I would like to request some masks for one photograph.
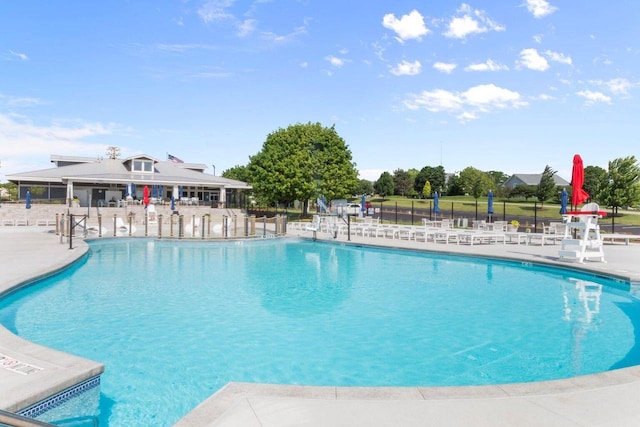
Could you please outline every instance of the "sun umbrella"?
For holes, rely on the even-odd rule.
[[[568,198],[568,194],[565,188],[564,187],[561,193],[561,207],[559,213],[562,215],[566,214],[567,210]]]
[[[434,202],[433,211],[434,213],[437,218],[437,213],[439,213],[439,196],[437,192],[434,192],[434,197],[433,204]]]
[[[175,198],[172,194],[170,201],[170,210],[173,211],[175,210]]]
[[[576,207],[580,204],[584,203],[590,197],[588,193],[582,188],[584,183],[584,170],[582,158],[577,154],[575,154],[573,159],[572,182],[571,180],[572,192],[572,205]]]
[[[30,209],[31,207],[31,194],[29,190],[27,190],[26,195],[26,209]]]
[[[487,211],[489,216],[489,220],[491,223],[491,218],[494,212],[493,203],[493,194],[492,190],[489,190],[488,195],[488,206]]]
[[[366,197],[364,193],[361,198],[361,212],[363,215],[366,211]]]
[[[144,187],[143,194],[143,204],[147,207],[150,201],[149,198],[149,187],[145,185]]]

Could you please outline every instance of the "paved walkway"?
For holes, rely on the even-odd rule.
[[[640,409],[636,406],[640,395],[640,366],[600,374],[548,382],[475,387],[407,387],[403,388],[317,387],[233,383],[229,384],[181,420],[176,426],[351,426],[356,425],[379,426],[422,426],[427,425],[450,426],[633,426],[640,425]],[[452,245],[351,237],[351,243],[340,237],[343,243],[376,245],[515,259],[530,262],[539,262],[574,268],[583,268],[596,273],[616,276],[640,286],[640,244],[605,245],[606,263],[587,262],[582,266],[556,260],[559,245],[531,246],[510,244]],[[33,227],[18,229],[0,228],[0,258],[3,267],[0,279],[0,294],[11,287],[60,268],[84,254],[85,244],[77,240],[77,247],[71,250],[52,233]],[[80,370],[100,369],[98,365],[29,343],[13,336],[0,326],[0,352],[47,367],[58,382],[71,381]],[[0,369],[0,408],[12,410],[16,407],[16,393],[44,396],[45,383]]]

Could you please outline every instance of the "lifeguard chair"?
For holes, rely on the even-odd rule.
[[[564,236],[559,254],[560,259],[576,260],[581,263],[586,259],[596,259],[601,262],[605,262],[603,247],[603,242],[598,223],[598,219],[606,216],[606,212],[599,209],[599,205],[595,203],[590,203],[583,206],[580,211],[567,212],[563,217],[565,224],[565,231]]]

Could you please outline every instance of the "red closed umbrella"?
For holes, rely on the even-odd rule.
[[[576,207],[580,204],[584,203],[590,197],[588,193],[582,188],[584,183],[584,168],[582,159],[579,154],[575,154],[573,160],[573,165],[571,185],[572,187],[572,205]]]
[[[143,192],[143,203],[145,206],[145,207],[149,205],[150,201],[149,196],[149,187],[145,185]]]

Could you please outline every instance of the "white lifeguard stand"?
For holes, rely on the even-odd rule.
[[[603,247],[603,242],[597,220],[607,214],[599,210],[599,206],[594,203],[590,203],[583,206],[581,210],[576,212],[569,212],[562,217],[565,224],[565,229],[564,236],[559,254],[560,259],[576,260],[580,263],[584,263],[584,259],[596,259],[601,262],[605,262]],[[573,237],[575,231],[576,238]]]

